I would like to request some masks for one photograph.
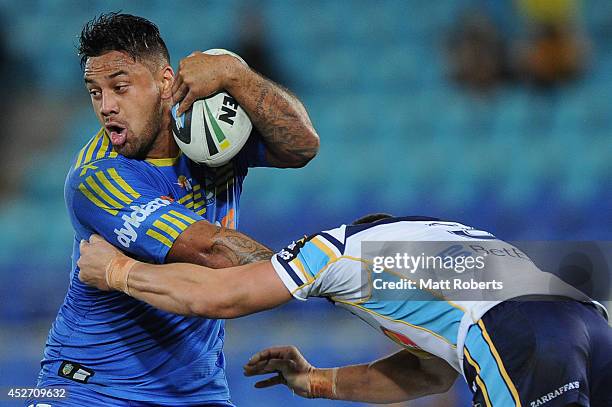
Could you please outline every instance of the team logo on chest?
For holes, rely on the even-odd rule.
[[[187,177],[183,175],[180,175],[177,180],[176,186],[177,185],[181,188],[185,189],[187,191],[192,191],[193,189],[192,183],[192,179]]]

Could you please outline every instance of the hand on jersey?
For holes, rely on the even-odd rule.
[[[80,244],[80,257],[77,264],[80,269],[79,276],[80,281],[96,288],[107,291],[111,290],[107,283],[106,276],[107,269],[114,259],[120,256],[125,257],[121,252],[98,235],[92,234],[89,241],[82,240]]]
[[[298,349],[292,346],[270,348],[262,351],[252,356],[244,367],[244,372],[245,376],[263,375],[273,373],[279,373],[275,376],[255,383],[255,388],[265,388],[280,384],[284,384],[291,389],[294,393],[307,398],[313,398],[310,387],[310,378],[312,374],[316,369],[302,356]]]
[[[178,70],[175,76],[172,90],[173,104],[180,103],[177,112],[177,117],[190,108],[194,101],[208,96],[218,92],[226,88],[236,68],[242,65],[238,59],[230,55],[211,55],[200,52],[195,52],[180,61]]]

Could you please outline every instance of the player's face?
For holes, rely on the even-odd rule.
[[[130,158],[146,158],[160,134],[163,110],[159,83],[149,68],[142,63],[135,61],[126,53],[118,51],[111,51],[100,56],[88,58],[85,67],[84,77],[87,88],[90,94],[94,110],[101,123],[105,128],[116,152]]]

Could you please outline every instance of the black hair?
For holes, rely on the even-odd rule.
[[[158,27],[150,21],[144,18],[118,12],[110,12],[98,16],[87,22],[82,29],[79,39],[78,54],[80,58],[81,67],[83,69],[88,58],[102,55],[110,51],[123,51],[127,53],[136,61],[142,62],[154,58],[170,63],[169,51],[160,35]]]
[[[358,225],[362,224],[371,223],[384,219],[393,218],[393,215],[388,214],[384,213],[373,213],[362,216],[351,223],[354,225]]]

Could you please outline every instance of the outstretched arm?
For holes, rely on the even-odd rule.
[[[80,272],[79,277],[82,282],[103,290],[118,290],[160,309],[177,314],[199,316],[209,318],[233,318],[272,308],[289,301],[292,297],[274,270],[270,262],[265,261],[224,269],[213,269],[197,265],[182,263],[155,265],[139,262],[125,255],[97,235],[92,235],[89,242],[83,240],[80,247],[81,255],[78,261]]]
[[[457,372],[444,361],[438,358],[428,359],[420,359],[407,351],[401,351],[371,363],[328,369],[319,369],[311,366],[295,347],[287,346],[267,349],[254,355],[244,367],[245,376],[250,376],[277,373],[274,377],[256,383],[254,387],[263,388],[283,383],[300,396],[310,398],[323,398],[374,403],[391,403],[409,400],[432,394],[447,392],[457,377]]]
[[[209,55],[198,51],[181,60],[172,89],[174,103],[181,101],[177,115],[187,110],[195,100],[208,96],[223,89],[232,95],[246,112],[261,135],[267,150],[267,160],[270,165],[277,167],[303,167],[317,154],[319,146],[319,138],[303,105],[296,96],[284,88],[265,78],[246,66],[235,57],[228,55]]]

